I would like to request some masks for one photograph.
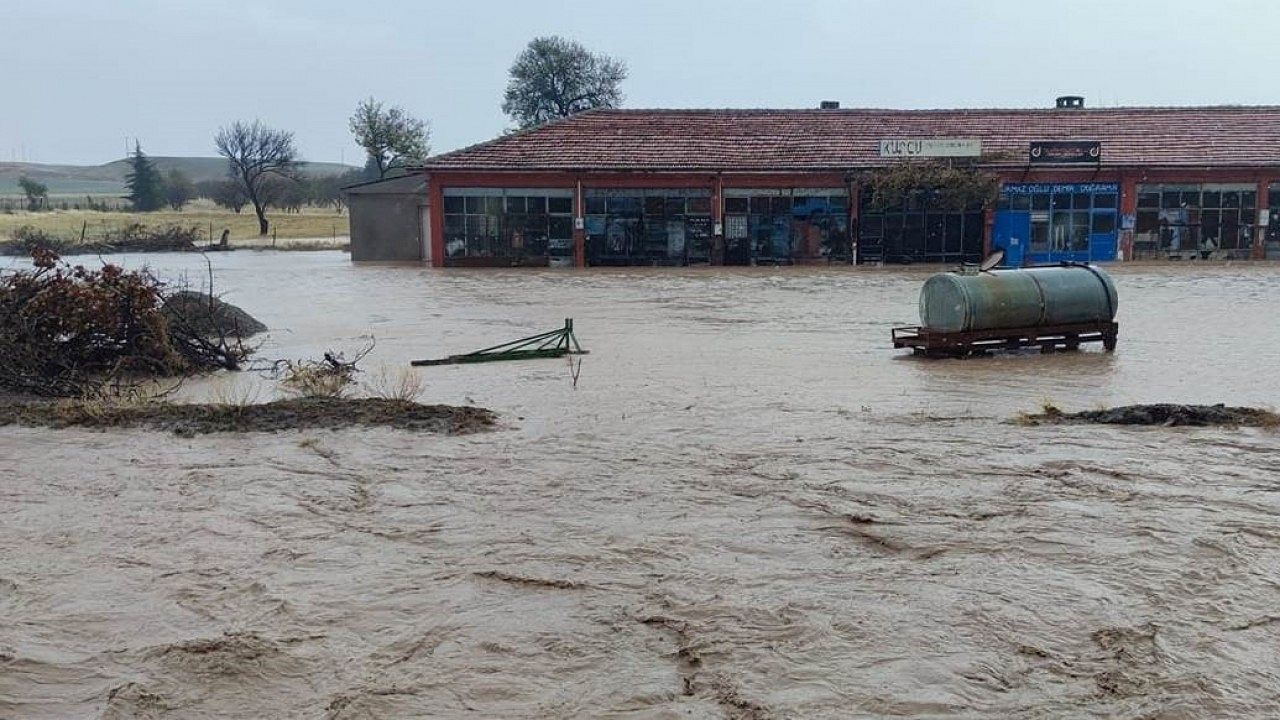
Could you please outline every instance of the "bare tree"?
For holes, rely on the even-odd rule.
[[[359,104],[348,125],[357,142],[366,152],[371,165],[377,168],[378,179],[384,178],[389,171],[423,159],[429,152],[429,131],[425,122],[410,115],[400,107],[385,107],[371,97]]]
[[[623,61],[601,54],[593,54],[578,42],[559,37],[536,37],[516,59],[510,70],[510,77],[501,108],[523,129],[597,107],[618,107],[624,99],[619,86],[627,76],[627,68]]]
[[[266,195],[270,181],[277,178],[294,178],[299,160],[297,151],[294,145],[293,133],[269,128],[256,119],[251,123],[236,121],[229,126],[221,128],[215,137],[215,143],[219,154],[228,159],[230,176],[238,185],[253,206],[259,222],[260,235],[268,234],[269,224],[264,214],[269,200]]]

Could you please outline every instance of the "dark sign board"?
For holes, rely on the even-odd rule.
[[[1101,141],[1034,141],[1030,143],[1029,156],[1030,163],[1046,163],[1077,164],[1081,163],[1096,164],[1101,162]]]
[[[686,234],[688,238],[693,239],[710,238],[712,234],[712,219],[708,216],[692,216],[686,218]]]

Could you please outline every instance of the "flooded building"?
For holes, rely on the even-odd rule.
[[[430,257],[427,245],[429,216],[427,212],[428,192],[427,180],[421,173],[361,183],[344,189],[348,201],[352,259],[358,261],[423,261]]]
[[[1003,248],[1010,264],[1155,258],[1280,258],[1280,107],[1085,108],[1083,98],[1067,95],[1050,108],[929,110],[840,109],[833,101],[811,110],[597,110],[431,158],[415,171],[424,184],[409,204],[421,213],[398,233],[365,231],[364,209],[352,203],[353,258],[369,257],[362,245],[376,246],[380,259],[424,260],[434,266],[744,265],[845,262],[974,262],[993,249]],[[924,200],[885,207],[870,203],[869,179],[877,170],[916,159],[977,168],[1000,179],[999,201],[985,207],[939,208]]]

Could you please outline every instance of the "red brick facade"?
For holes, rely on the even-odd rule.
[[[901,111],[888,110],[698,111],[666,110],[606,110],[586,112],[572,118],[429,159],[420,170],[429,176],[430,207],[441,208],[448,188],[550,188],[574,190],[574,265],[586,265],[584,189],[695,188],[710,192],[712,220],[719,231],[725,191],[740,188],[848,188],[849,233],[857,237],[861,174],[896,160],[879,156],[881,138],[977,138],[983,145],[978,164],[1010,183],[1119,183],[1121,214],[1132,216],[1137,208],[1137,187],[1144,183],[1254,183],[1258,208],[1267,209],[1269,184],[1280,181],[1280,107],[1248,107],[1118,109]],[[1101,142],[1102,156],[1099,163],[1083,166],[1030,164],[1027,145],[1035,141],[1083,139]],[[444,212],[431,212],[431,264],[446,265]],[[1252,255],[1262,257],[1264,228],[1258,225]],[[1119,241],[1123,258],[1131,253],[1131,233],[1122,232]],[[983,247],[990,247],[990,214]]]

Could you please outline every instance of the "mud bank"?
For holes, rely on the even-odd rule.
[[[117,405],[77,401],[0,403],[0,426],[13,424],[54,428],[80,427],[93,429],[138,428],[170,431],[183,436],[220,432],[271,432],[294,429],[335,429],[359,426],[380,426],[415,431],[455,434],[474,432],[492,427],[496,418],[495,414],[483,408],[420,404],[408,401],[371,398],[336,399],[322,398],[304,398],[245,405],[148,403]]]
[[[1280,426],[1280,415],[1264,409],[1247,407],[1231,407],[1223,405],[1143,404],[1077,412],[1065,412],[1051,405],[1046,405],[1042,412],[1021,416],[1020,421],[1030,424],[1093,424],[1161,426],[1182,426],[1271,427]]]

